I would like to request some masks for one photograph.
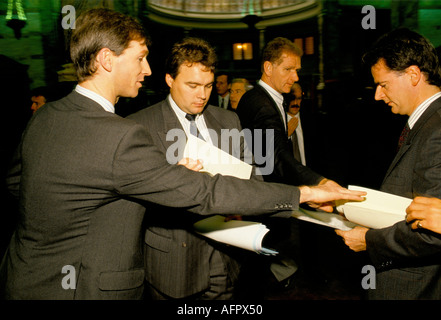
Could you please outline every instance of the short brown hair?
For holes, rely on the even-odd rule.
[[[136,40],[150,45],[149,40],[141,24],[133,18],[118,12],[103,8],[92,9],[80,15],[76,22],[76,27],[72,32],[70,44],[70,54],[75,67],[78,79],[81,82],[96,73],[95,60],[98,53],[102,48],[107,48],[113,51],[116,55],[120,55],[129,45],[130,41]]]
[[[176,78],[179,72],[179,67],[185,63],[190,65],[194,63],[200,63],[214,74],[217,62],[217,57],[214,48],[205,40],[198,38],[188,37],[174,44],[170,54],[166,61],[165,72],[173,78]]]
[[[268,61],[272,63],[278,64],[281,57],[284,52],[288,52],[300,57],[303,55],[303,51],[293,42],[286,38],[282,37],[278,37],[268,42],[263,50],[262,57],[261,65],[263,69],[264,61]]]

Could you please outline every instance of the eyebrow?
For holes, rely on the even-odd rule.
[[[388,80],[384,80],[382,81],[374,82],[374,83],[376,86],[384,84],[388,82]]]
[[[188,81],[184,83],[187,83],[185,84],[199,85],[203,85],[206,86],[215,84],[214,83],[214,81],[207,84],[205,84],[205,85],[204,84],[197,82],[192,81]]]

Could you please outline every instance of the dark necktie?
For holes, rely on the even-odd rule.
[[[294,157],[297,161],[301,163],[300,149],[299,148],[298,140],[297,135],[295,130],[291,137],[292,141],[293,149],[294,153]]]
[[[190,121],[190,133],[195,136],[205,141],[205,139],[201,136],[196,124],[195,120],[197,115],[193,114],[186,114],[185,118],[189,121]]]
[[[289,106],[286,100],[287,99],[283,99],[283,103],[282,103],[284,115],[285,122],[284,126],[285,124],[285,131],[287,135],[288,132],[288,123],[287,118],[288,120],[287,113],[287,112],[289,108]]]
[[[397,151],[399,150],[406,140],[407,137],[409,132],[410,132],[410,128],[408,124],[407,122],[401,133],[398,144]]]
[[[224,98],[221,98],[221,102],[220,107],[223,108],[224,108]]]

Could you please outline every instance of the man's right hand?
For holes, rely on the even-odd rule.
[[[300,203],[307,203],[312,207],[328,212],[332,212],[335,205],[336,200],[364,201],[363,195],[364,196],[368,193],[361,191],[349,190],[330,180],[330,182],[322,184],[315,186],[303,186],[299,187],[300,191]]]

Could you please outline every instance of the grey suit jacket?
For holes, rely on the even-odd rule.
[[[59,101],[47,104],[34,115],[25,131],[7,182],[10,190],[19,198],[20,219],[7,251],[2,261],[0,279],[5,279],[1,286],[2,293],[9,299],[139,299],[143,291],[144,269],[142,254],[141,226],[145,209],[138,201],[149,201],[166,206],[185,207],[194,213],[207,214],[221,213],[262,214],[283,211],[281,204],[298,207],[299,189],[280,185],[237,179],[230,177],[213,177],[188,170],[182,166],[170,165],[166,162],[162,153],[153,145],[151,137],[141,125],[108,112],[95,102],[75,92]],[[279,213],[285,216],[290,215],[287,211]]]
[[[404,220],[388,228],[368,231],[366,235],[367,250],[378,272],[375,290],[370,290],[369,294],[371,299],[441,299],[441,236],[424,230],[412,230]],[[441,97],[431,104],[427,110],[423,113],[409,134],[404,144],[398,152],[387,172],[380,190],[387,192],[411,198],[419,195],[436,197],[441,198]]]
[[[146,219],[145,251],[146,279],[151,285],[164,294],[173,298],[184,298],[209,289],[209,259],[214,250],[219,250],[222,257],[231,281],[236,281],[239,271],[239,265],[232,255],[237,255],[238,251],[223,245],[210,242],[194,233],[192,224],[202,217],[194,215],[182,214],[182,209],[159,208],[150,206],[147,210],[156,211]],[[127,117],[144,125],[152,137],[153,141],[165,155],[168,150],[174,142],[166,139],[167,133],[174,129],[183,129],[167,98],[163,101]],[[213,130],[211,138],[214,144],[220,148],[228,146],[229,148],[223,151],[233,154],[232,145],[228,140],[226,135],[221,134],[221,129],[234,129],[241,130],[239,119],[235,113],[209,105],[203,110],[204,118],[208,128]],[[243,143],[235,154],[243,155]],[[180,147],[182,151],[186,141],[184,142]]]

